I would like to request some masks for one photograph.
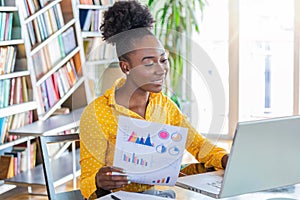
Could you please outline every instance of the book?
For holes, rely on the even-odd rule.
[[[4,155],[9,155],[13,156],[14,160],[14,176],[15,176],[20,173],[21,156],[21,153],[20,152],[12,151],[10,152],[5,152]]]
[[[28,163],[28,156],[27,151],[28,153],[28,148],[26,143],[22,143],[14,146],[12,151],[16,151],[23,152],[25,151],[25,154],[23,164],[22,161],[22,157],[21,160],[21,168],[22,170],[22,165],[26,165],[24,166],[24,170],[27,170],[28,168],[27,161]],[[30,150],[30,166],[32,169],[35,165],[36,159],[36,142],[32,142],[30,145],[29,152]]]
[[[23,102],[28,102],[28,91],[26,78],[24,75],[22,78],[22,96]]]
[[[1,53],[0,57],[1,55],[0,59],[1,65],[0,73],[3,74],[7,73],[6,70],[6,60],[8,52],[8,47],[2,47],[1,49]]]
[[[4,36],[4,40],[10,40],[11,38],[12,27],[13,19],[13,13],[11,12],[7,12],[9,13],[6,13],[5,25]]]
[[[59,99],[59,96],[57,96],[55,91],[53,82],[52,77],[48,77],[50,78],[46,79],[46,83],[47,95],[50,108],[51,106],[52,108]]]
[[[0,144],[3,144],[4,143],[5,133],[6,135],[5,130],[6,117],[2,117],[1,119],[0,117]]]
[[[76,48],[77,45],[75,35],[74,29],[75,28],[71,27],[69,29],[64,32],[63,32],[61,36],[62,36],[63,45],[65,54],[69,54],[72,50]]]
[[[32,21],[33,25],[33,28],[35,35],[36,42],[38,43],[42,42],[43,38],[39,25],[38,20],[38,18],[37,18]],[[28,25],[30,24],[29,22]]]
[[[27,147],[16,147],[14,146],[12,150],[12,152],[15,152],[18,156],[19,160],[18,161],[18,171],[19,173],[24,171],[28,170],[28,164],[27,166],[28,161],[26,160],[28,160]]]
[[[56,21],[59,29],[63,26],[64,26],[64,21],[62,13],[60,4],[56,4],[53,8],[53,9],[55,16]]]
[[[55,32],[58,30],[58,27],[59,29],[58,25],[55,15],[53,7],[52,9],[51,7],[48,11],[50,22],[54,33]]]
[[[54,38],[52,42],[47,45],[48,51],[52,53],[49,53],[50,60],[51,62],[51,66],[53,66],[57,64],[61,59],[62,57],[59,49],[60,49],[58,38]]]
[[[83,28],[88,14],[89,12],[89,10],[85,9],[79,9],[79,14],[80,26],[83,31]]]
[[[24,18],[27,18],[30,14],[28,6],[26,0],[21,0],[21,4],[23,5],[20,6],[22,10],[21,11],[23,15]]]
[[[1,95],[0,98],[0,108],[4,108],[4,95]],[[4,91],[5,89],[3,88],[5,88],[4,84],[4,80],[0,80],[0,91]]]
[[[10,178],[14,176],[14,160],[13,156],[9,155],[1,155],[0,158],[0,179],[5,179]]]
[[[66,76],[66,75],[62,69],[61,67],[58,71],[59,76],[58,76],[61,81],[63,88],[65,94],[69,91],[70,87],[68,80]]]
[[[8,135],[9,137],[8,132],[9,128],[10,129],[13,117],[14,116],[7,116],[6,118],[5,116],[4,122],[2,127],[2,131],[3,135],[1,137],[2,143],[5,143],[8,139]]]
[[[70,82],[72,86],[76,83],[77,79],[77,75],[75,69],[72,65],[71,62],[69,62],[66,64],[66,68],[68,76],[70,80]]]
[[[48,111],[50,107],[49,104],[49,102],[47,94],[46,82],[43,82],[40,87],[41,95],[41,99],[42,97],[41,101],[43,102],[44,110],[44,111]]]
[[[10,96],[9,105],[13,105],[14,103],[14,98],[15,84],[15,78],[12,78],[11,81],[10,92]]]
[[[87,14],[82,28],[83,31],[89,31],[91,26],[92,18],[93,17],[91,17],[93,12],[91,11],[93,10],[87,10]]]
[[[64,114],[69,114],[70,113],[70,109],[66,107],[61,107],[63,108],[59,108],[52,113],[52,116]]]
[[[61,56],[61,57],[65,57],[67,53],[66,52],[64,46],[62,35],[58,35],[58,39],[59,45],[60,48],[59,48]]]
[[[80,4],[94,5],[93,4],[93,0],[80,0]]]
[[[4,69],[5,73],[10,73],[14,71],[15,64],[16,58],[16,53],[17,55],[16,48],[15,46],[8,46],[7,48],[7,52],[4,65]]]
[[[43,16],[47,31],[48,31],[48,36],[52,34],[53,34],[54,30],[53,32],[53,28],[50,18],[49,11],[45,11],[47,12],[43,13]]]
[[[34,14],[36,11],[36,10],[33,0],[26,0],[28,7],[30,15]]]
[[[63,87],[63,84],[61,78],[59,78],[60,74],[59,76],[59,72],[55,72],[53,75],[53,79],[57,84],[58,89],[59,93],[59,97],[61,98],[65,95],[65,91]]]
[[[6,18],[6,12],[0,12],[0,20],[1,18],[0,25],[0,41],[3,41],[4,39],[5,30]]]
[[[14,90],[15,88],[14,95],[14,99],[13,103],[15,104],[19,104],[23,102],[22,95],[22,82],[21,77],[16,77],[15,87]]]
[[[9,96],[10,98],[10,85],[11,79],[7,79],[3,80],[4,82],[4,89],[2,95],[4,96],[4,100],[3,100],[4,102],[3,107],[8,107],[10,99]]]
[[[60,97],[58,85],[57,77],[54,75],[55,73],[51,76],[53,83],[55,95],[59,98]]]
[[[33,23],[36,21],[34,20],[32,21],[27,24],[27,28],[29,36],[30,41],[32,46],[34,46],[37,42],[38,39],[36,38],[34,28],[32,27],[34,27]]]

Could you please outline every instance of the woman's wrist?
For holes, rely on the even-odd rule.
[[[95,193],[96,193],[97,197],[98,198],[106,195],[111,193],[111,191],[103,189],[104,188],[98,187],[97,188],[97,189]]]
[[[228,159],[228,154],[227,154],[223,156],[221,160],[221,162],[223,169],[225,169],[227,165]]]
[[[95,192],[97,196],[97,198],[103,196],[104,196],[111,193],[111,191],[110,190],[106,190],[102,188],[99,186],[98,187],[97,181],[97,177],[100,170],[96,173],[95,178],[95,183],[97,190]]]

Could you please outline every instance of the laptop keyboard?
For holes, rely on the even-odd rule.
[[[206,184],[220,189],[222,184],[222,181],[217,180],[217,181],[208,183]]]

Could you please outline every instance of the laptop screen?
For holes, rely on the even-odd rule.
[[[225,197],[230,196],[253,192],[300,183],[300,117],[298,116],[291,117],[275,118],[271,119],[247,122],[242,122],[238,124],[235,136],[223,182],[221,192],[221,197]]]

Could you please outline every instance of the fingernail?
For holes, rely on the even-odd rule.
[[[128,181],[128,184],[132,183],[130,182],[132,181]]]

